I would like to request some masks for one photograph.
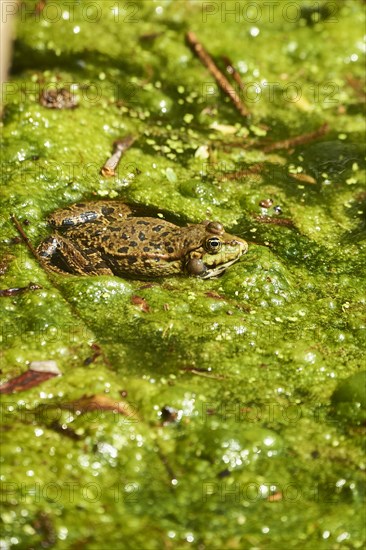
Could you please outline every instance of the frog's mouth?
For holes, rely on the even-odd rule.
[[[235,247],[235,249],[226,250],[225,252],[212,255],[206,255],[203,260],[206,270],[198,276],[203,279],[207,279],[211,278],[218,277],[224,273],[228,268],[240,259],[242,255],[246,253],[248,249],[248,244],[244,241],[236,240],[232,243]],[[232,259],[225,261],[224,256],[228,256],[229,255]]]
[[[229,267],[233,264],[239,260],[240,256],[237,258],[220,265],[214,267],[208,266],[206,264],[207,270],[201,275],[199,275],[199,278],[206,279],[217,277],[218,277],[224,273],[227,269]]]

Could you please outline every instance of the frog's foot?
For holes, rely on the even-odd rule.
[[[46,262],[51,260],[52,256],[56,253],[58,246],[58,242],[57,238],[53,237],[49,237],[38,246],[37,251],[38,254],[41,260]]]
[[[73,227],[86,223],[95,222],[106,224],[119,220],[127,219],[132,213],[131,209],[126,205],[118,201],[98,201],[92,202],[78,203],[64,209],[58,210],[51,215],[48,219],[49,223],[54,227],[67,229]]]
[[[59,235],[55,235],[48,238],[40,244],[37,250],[41,263],[47,268],[62,274],[68,273],[78,275],[113,275],[113,273],[95,251],[91,250],[81,251],[74,243],[70,243],[69,240]]]

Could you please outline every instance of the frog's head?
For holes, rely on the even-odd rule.
[[[208,221],[201,224],[204,226],[203,233],[203,237],[199,248],[192,250],[187,254],[185,268],[188,274],[204,279],[216,277],[220,275],[230,266],[238,260],[241,256],[247,252],[248,248],[247,242],[235,236],[226,233],[221,223]]]

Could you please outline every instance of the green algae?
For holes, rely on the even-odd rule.
[[[341,419],[353,425],[361,425],[365,423],[366,417],[366,372],[362,371],[354,374],[346,379],[341,381],[335,390],[332,396],[332,401],[334,408],[334,413]]]
[[[364,359],[365,201],[362,91],[356,84],[363,81],[363,3],[354,1],[325,3],[318,23],[311,2],[276,4],[238,2],[238,14],[229,15],[229,3],[135,2],[51,3],[47,12],[34,15],[35,2],[24,2],[19,18],[12,73],[4,115],[1,213],[4,224],[2,288],[24,286],[33,281],[43,286],[39,291],[2,299],[2,377],[5,381],[27,370],[30,361],[55,359],[63,374],[25,392],[4,396],[2,407],[4,431],[1,469],[4,548],[56,547],[124,548],[361,548],[365,542],[362,520],[365,463],[362,446],[363,426],[357,405],[364,397],[359,379]],[[115,198],[148,206],[182,223],[218,218],[231,231],[251,242],[247,256],[218,280],[204,281],[179,277],[146,283],[107,277],[81,278],[46,274],[23,246],[12,241],[17,234],[9,219],[11,213],[29,221],[25,231],[35,245],[50,232],[45,221],[48,213],[80,199]],[[250,86],[245,97],[253,119],[242,120],[183,41],[186,30],[194,30],[216,60],[227,55]],[[262,138],[272,142],[314,130],[327,121],[330,132],[312,143],[266,154],[248,143]],[[106,395],[116,402],[126,400],[137,414],[127,418],[113,411],[65,410],[62,406],[92,395]],[[76,110],[46,110],[37,100],[43,86],[71,86],[80,104]],[[115,139],[128,133],[139,137],[123,158],[116,177],[107,180],[99,174]],[[261,223],[257,216],[269,215],[291,220],[291,227]],[[271,197],[283,214],[265,210],[258,203]],[[176,411],[175,422],[163,422],[164,406]],[[303,173],[314,178],[314,184],[291,177]],[[144,309],[134,295],[145,300],[149,307]],[[262,170],[249,172],[258,163]]]

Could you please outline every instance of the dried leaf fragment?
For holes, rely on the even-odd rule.
[[[7,394],[25,391],[37,386],[51,378],[61,375],[61,373],[55,361],[49,360],[51,361],[37,361],[31,362],[28,370],[20,375],[6,382],[0,386],[0,394]]]

